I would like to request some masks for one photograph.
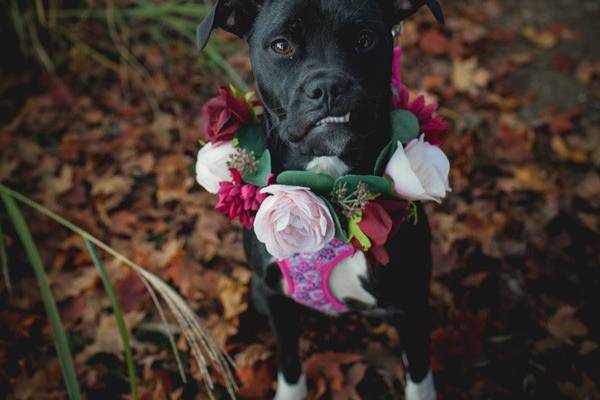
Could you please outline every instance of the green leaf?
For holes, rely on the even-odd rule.
[[[396,142],[406,143],[418,137],[420,129],[419,122],[416,116],[411,112],[404,110],[394,110],[390,116],[391,120],[392,140]]]
[[[348,221],[348,226],[349,240],[355,238],[359,241],[365,252],[369,251],[372,246],[372,242],[362,230],[358,224],[362,221],[362,215],[359,214],[354,218]]]
[[[254,124],[249,124],[240,128],[236,133],[235,138],[239,147],[254,153],[255,156],[258,157],[265,151],[266,147],[260,128]]]
[[[260,158],[257,162],[257,171],[253,174],[244,174],[243,179],[245,182],[253,184],[260,187],[263,187],[267,185],[268,178],[272,171],[271,166],[271,156],[269,150],[265,150]]]
[[[48,282],[39,252],[25,221],[23,216],[12,197],[2,191],[0,195],[4,203],[18,235],[25,249],[28,258],[34,270],[40,289],[40,293],[46,309],[54,338],[55,345],[62,371],[69,398],[73,400],[77,400],[81,399],[81,394],[73,361],[67,338],[61,322],[58,310],[51,290]]]
[[[6,249],[6,245],[2,228],[1,221],[0,222],[0,267],[2,270],[2,274],[3,274],[6,287],[10,294],[11,290],[12,292],[12,288],[8,266],[8,259]]]
[[[391,140],[383,149],[377,159],[374,169],[374,175],[378,176],[382,176],[389,161],[391,159],[398,147],[398,142],[395,140]]]
[[[343,227],[332,203],[326,198],[322,197],[329,210],[333,220],[336,227],[336,238],[341,241],[347,243],[350,241]]]
[[[306,187],[310,188],[314,193],[327,194],[331,192],[333,187],[334,180],[330,175],[307,171],[284,171],[277,178],[277,183],[285,185]]]
[[[390,182],[385,178],[380,176],[366,175],[347,175],[341,177],[337,179],[334,185],[334,190],[336,190],[344,183],[346,182],[349,193],[355,192],[360,182],[367,184],[370,193],[381,193],[383,194],[390,193],[392,188]]]
[[[99,273],[107,295],[110,301],[117,324],[123,345],[129,378],[131,393],[131,397],[135,400],[139,399],[137,378],[131,350],[128,330],[124,320],[122,311],[119,305],[116,295],[104,266],[97,254],[95,247],[89,240],[85,239],[84,240],[93,262]]]

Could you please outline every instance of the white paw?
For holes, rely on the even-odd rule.
[[[405,389],[405,400],[436,400],[437,397],[432,374],[431,369],[421,383],[415,383],[410,379],[410,375],[407,374],[407,383]]]
[[[277,391],[274,400],[305,400],[307,397],[307,390],[306,379],[304,374],[301,375],[299,379],[295,384],[291,384],[286,381],[282,373],[278,373],[278,380]]]

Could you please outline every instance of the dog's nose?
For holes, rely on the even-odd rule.
[[[326,105],[330,109],[332,108],[338,98],[348,91],[350,85],[349,81],[341,77],[321,77],[319,78],[309,80],[304,89],[307,98],[314,103]]]

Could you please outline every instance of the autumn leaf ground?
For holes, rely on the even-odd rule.
[[[440,399],[600,399],[599,297],[600,165],[600,55],[597,47],[599,7],[596,1],[538,2],[537,1],[457,1],[447,7],[448,23],[441,28],[424,12],[406,23],[400,42],[404,49],[404,81],[413,89],[437,99],[451,125],[444,147],[452,161],[452,194],[443,205],[428,207],[433,234],[434,274],[431,299],[434,311],[432,343],[433,365]],[[174,286],[206,322],[215,337],[234,358],[242,398],[266,399],[274,392],[274,341],[265,320],[248,303],[249,272],[241,247],[241,230],[214,211],[215,197],[202,192],[194,182],[193,163],[201,135],[200,106],[227,80],[205,61],[199,62],[192,43],[180,39],[154,44],[133,28],[139,35],[131,50],[149,74],[142,80],[132,68],[127,74],[104,67],[76,50],[65,52],[62,67],[50,74],[14,58],[2,65],[2,128],[0,136],[0,180],[82,226]],[[86,397],[102,399],[126,397],[129,389],[120,341],[107,297],[82,241],[45,218],[27,210],[28,221],[38,243],[75,357],[79,380]],[[403,374],[399,338],[388,324],[352,315],[333,320],[306,311],[301,346],[312,395],[335,399],[401,399]],[[4,210],[0,218],[7,243],[12,291],[0,288],[0,392],[13,399],[62,398],[66,396],[37,284]],[[136,275],[108,258],[104,259],[133,336],[133,348],[143,399],[205,398],[196,367],[186,358],[186,367],[195,380],[183,385],[151,299]],[[248,82],[252,79],[244,47],[222,35],[223,42],[240,50],[228,52],[228,60]],[[217,397],[225,398],[225,390],[217,389]],[[160,108],[151,108],[150,95]]]

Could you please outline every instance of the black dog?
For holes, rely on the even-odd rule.
[[[350,171],[357,174],[370,174],[378,154],[390,139],[392,36],[392,28],[427,3],[439,20],[443,18],[436,0],[221,0],[198,28],[198,43],[201,48],[205,46],[213,29],[221,28],[248,40],[258,92],[265,106],[264,131],[273,159],[273,171],[308,169],[339,176]],[[398,234],[389,241],[387,247],[392,262],[386,267],[369,267],[364,258],[354,259],[331,274],[330,283],[333,294],[354,310],[383,317],[397,327],[401,336],[409,372],[405,397],[410,400],[436,398],[430,371],[430,315],[428,299],[431,264],[429,227],[423,209],[418,206],[418,224],[404,224]],[[244,239],[246,253],[254,270],[252,293],[256,306],[268,316],[277,341],[280,369],[277,399],[294,400],[306,397],[306,385],[298,352],[299,331],[298,306],[286,294],[281,273],[273,258],[251,232]]]

